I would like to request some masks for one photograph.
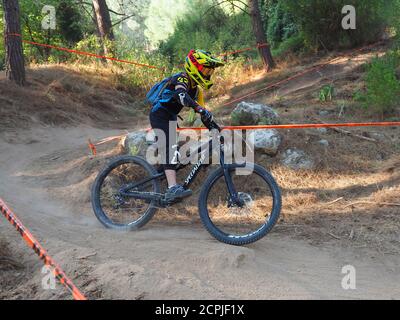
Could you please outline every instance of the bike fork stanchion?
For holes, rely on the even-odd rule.
[[[239,202],[238,195],[235,189],[235,187],[233,183],[229,168],[229,166],[225,164],[224,155],[224,149],[223,151],[224,145],[224,138],[222,135],[220,138],[220,165],[222,166],[225,180],[230,196],[229,202],[232,202],[229,204],[238,204]]]

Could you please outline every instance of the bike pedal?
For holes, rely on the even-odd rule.
[[[178,198],[169,200],[166,200],[164,197],[161,201],[161,205],[164,205],[166,207],[171,206],[182,201],[183,200],[182,198]]]

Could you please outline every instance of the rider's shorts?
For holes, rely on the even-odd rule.
[[[167,111],[162,108],[158,108],[150,113],[150,121],[152,129],[158,129],[162,131],[165,135],[165,139],[157,139],[158,146],[158,150],[162,155],[166,155],[161,158],[163,159],[162,164],[165,170],[171,169],[175,169],[176,165],[171,163],[174,155],[174,151],[172,146],[176,144],[176,116],[172,115]],[[170,123],[173,125],[170,128]]]

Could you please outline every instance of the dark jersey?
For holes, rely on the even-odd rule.
[[[173,76],[171,80],[169,85],[165,89],[165,91],[169,91],[168,99],[161,99],[161,102],[153,107],[152,112],[154,112],[161,108],[167,111],[172,115],[176,115],[180,113],[184,106],[195,107],[199,105],[195,102],[198,98],[199,90],[197,86],[193,88],[190,87],[190,81],[188,75],[183,72]]]

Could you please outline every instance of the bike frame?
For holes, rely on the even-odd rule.
[[[123,196],[152,201],[153,200],[157,200],[162,202],[163,194],[159,194],[150,192],[130,191],[146,184],[154,180],[165,178],[165,173],[162,172],[137,182],[130,183],[122,187],[118,192]],[[224,137],[219,134],[220,164],[223,169],[225,181],[230,195],[229,203],[240,205],[240,201],[231,177],[230,170],[233,165],[231,164],[225,164],[224,147]],[[187,190],[194,180],[202,167],[208,166],[210,164],[204,164],[204,160],[206,159],[206,153],[208,152],[209,160],[213,150],[212,137],[210,140],[200,146],[194,154],[195,155],[201,155],[199,160],[193,167],[193,168],[185,180],[183,187]],[[174,170],[178,171],[188,166],[189,164],[182,165],[184,164],[179,163]],[[246,163],[239,165],[235,163],[234,167],[245,167]],[[190,160],[192,156],[191,154],[188,159]]]

